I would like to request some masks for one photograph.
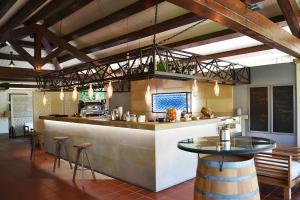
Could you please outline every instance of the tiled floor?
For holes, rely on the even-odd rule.
[[[112,179],[108,177],[98,174],[96,182],[90,179],[87,171],[81,180],[81,173],[77,173],[79,178],[75,184],[71,181],[71,171],[67,165],[60,168],[54,175],[51,171],[53,161],[53,157],[49,155],[44,155],[41,151],[37,153],[37,157],[34,162],[30,162],[29,157],[29,144],[28,139],[23,138],[10,140],[6,137],[0,136],[0,199],[3,200],[80,200],[127,200],[131,199],[148,200],[154,199],[159,200],[193,200],[193,180],[188,181],[179,185],[165,190],[158,193],[154,193],[118,180]],[[281,200],[283,193],[281,189],[264,185],[260,187],[261,195],[261,199],[270,200]],[[293,189],[293,199],[300,199],[300,189]]]

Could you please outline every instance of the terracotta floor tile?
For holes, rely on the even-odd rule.
[[[74,184],[72,180],[72,170],[70,170],[67,163],[63,161],[60,169],[57,169],[56,173],[52,173],[53,157],[48,154],[43,154],[42,151],[38,151],[32,163],[29,158],[29,138],[7,139],[7,136],[0,136],[0,199],[7,200],[136,200],[193,200],[194,180],[190,180],[175,186],[156,193],[150,191],[119,180],[108,177],[97,173],[97,180],[93,182],[89,171],[85,171],[82,178],[80,171]],[[260,185],[261,200],[278,200],[283,198],[283,192],[281,188],[265,185]],[[292,196],[292,200],[300,200],[300,188],[293,188]]]

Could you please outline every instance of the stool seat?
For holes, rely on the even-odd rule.
[[[53,137],[53,140],[65,140],[70,138],[66,136],[56,136],[58,137]]]
[[[83,143],[74,145],[74,147],[79,148],[87,148],[92,146],[92,144],[87,142],[88,143]]]

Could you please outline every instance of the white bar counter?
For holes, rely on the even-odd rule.
[[[44,138],[47,152],[54,153],[54,146],[52,138],[56,136],[69,136],[68,148],[74,162],[75,156],[75,150],[72,146],[77,143],[88,142],[92,143],[93,147],[88,150],[94,169],[99,172],[110,176],[148,189],[152,191],[159,191],[193,178],[196,176],[197,159],[197,155],[179,150],[177,146],[178,141],[189,138],[195,138],[209,136],[216,136],[218,119],[205,119],[194,121],[170,123],[161,123],[149,122],[143,123],[116,121],[101,120],[96,118],[56,117],[41,116],[41,132],[44,133]]]

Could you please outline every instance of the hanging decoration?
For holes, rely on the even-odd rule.
[[[107,89],[107,97],[110,98],[112,97],[113,92],[113,88],[111,84],[111,81],[110,81],[108,86]]]
[[[215,81],[214,90],[214,92],[215,96],[219,96],[220,89],[218,83],[218,81]]]
[[[88,95],[90,100],[94,98],[93,97],[94,92],[92,87],[92,83],[91,82],[89,86]]]
[[[194,97],[198,96],[198,89],[197,80],[194,80],[193,82],[192,89],[192,93]]]
[[[46,105],[47,101],[47,100],[45,92],[44,91],[42,102],[44,106]]]
[[[15,67],[15,65],[13,61],[13,52],[11,50],[10,55],[11,59],[9,65],[9,67]]]
[[[72,93],[72,97],[73,101],[76,101],[77,99],[78,94],[77,89],[77,88],[75,85]]]
[[[63,101],[64,97],[64,95],[63,88],[61,88],[59,96],[60,100]]]

